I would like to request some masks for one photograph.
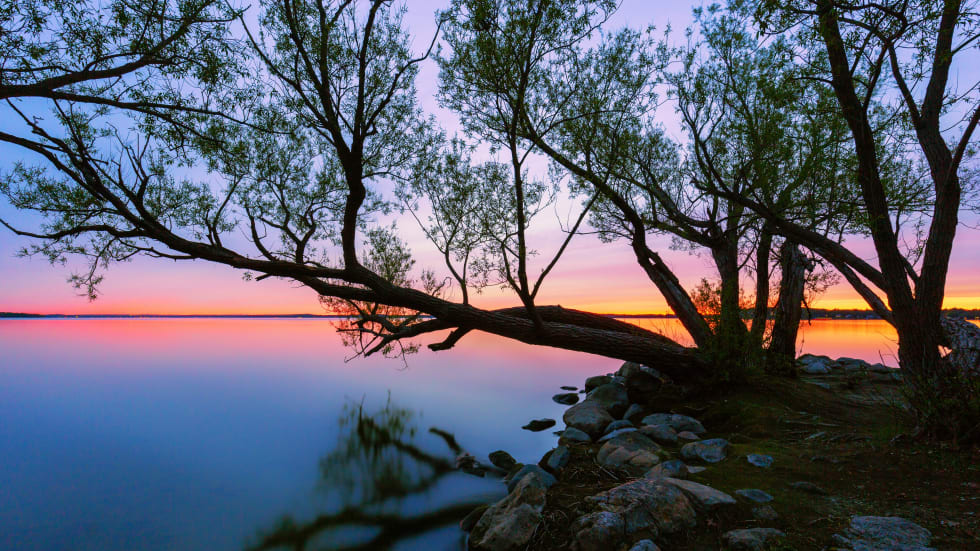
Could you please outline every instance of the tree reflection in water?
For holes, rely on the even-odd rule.
[[[385,406],[373,415],[365,413],[363,404],[346,405],[340,419],[340,440],[336,448],[320,460],[320,484],[329,501],[338,505],[308,521],[299,522],[288,516],[283,518],[275,529],[261,536],[258,543],[246,549],[253,551],[279,549],[309,550],[322,549],[354,551],[387,549],[402,541],[457,522],[475,508],[500,496],[486,492],[430,507],[428,500],[438,493],[437,486],[462,470],[481,476],[490,470],[474,462],[462,449],[451,434],[436,428],[429,429],[442,453],[426,449],[419,443],[414,412],[394,405],[389,398]]]

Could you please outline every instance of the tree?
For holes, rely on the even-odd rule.
[[[12,204],[40,215],[41,229],[15,231],[41,240],[36,250],[57,261],[77,253],[90,256],[92,270],[78,282],[93,295],[103,266],[141,253],[176,260],[202,259],[245,270],[256,278],[283,277],[307,285],[331,304],[343,304],[358,316],[348,328],[367,338],[362,352],[384,351],[395,343],[432,332],[453,330],[448,339],[434,348],[449,347],[469,331],[484,331],[532,344],[553,346],[647,363],[681,379],[697,380],[708,367],[700,355],[662,336],[606,317],[552,306],[519,307],[491,311],[450,299],[444,284],[415,269],[409,250],[382,218],[396,206],[390,192],[436,161],[446,143],[417,106],[413,79],[429,52],[413,53],[401,24],[402,12],[389,1],[305,3],[294,0],[274,0],[264,5],[258,29],[249,28],[240,14],[237,24],[247,30],[247,51],[230,50],[221,82],[230,98],[240,101],[221,115],[174,119],[146,117],[125,103],[87,112],[71,99],[52,99],[50,105],[59,115],[55,129],[25,114],[23,121],[35,137],[1,136],[38,156],[44,164],[19,164],[4,177],[3,191]],[[162,93],[176,83],[171,72],[146,66],[154,78],[137,79],[131,89],[146,97]],[[122,132],[106,132],[126,115],[137,141]],[[523,300],[534,294],[531,279],[518,276]],[[12,26],[12,33],[36,38],[37,30]],[[207,166],[206,178],[179,168]],[[191,82],[202,76],[189,71],[178,76]],[[247,244],[234,235],[239,228],[249,236]],[[91,22],[104,15],[93,7]],[[17,56],[28,58],[30,52],[13,49]],[[163,114],[183,112],[160,106]],[[505,232],[521,231],[520,221]],[[241,83],[256,87],[239,93]],[[527,249],[510,258],[526,257]],[[511,183],[524,177],[517,171]]]
[[[905,372],[912,403],[925,430],[970,441],[980,438],[980,389],[973,365],[956,365],[951,359],[976,356],[943,356],[943,347],[961,348],[969,344],[952,337],[977,334],[943,319],[942,307],[953,242],[965,198],[962,177],[980,117],[977,81],[959,82],[952,76],[955,63],[966,63],[978,46],[980,19],[975,3],[950,0],[939,2],[890,1],[871,3],[830,0],[780,2],[736,2],[737,8],[753,12],[766,32],[783,34],[796,41],[807,64],[808,78],[832,87],[841,118],[847,123],[857,158],[857,183],[879,265],[875,267],[844,247],[753,202],[742,201],[776,226],[779,232],[803,244],[833,264],[881,317],[893,323],[899,336],[899,360]],[[891,149],[924,161],[931,194],[931,205],[920,240],[909,232],[909,213],[889,198],[889,188],[896,185],[883,160]],[[906,143],[876,129],[876,122],[884,118],[901,120],[914,136]],[[908,250],[902,246],[910,241],[915,244]]]

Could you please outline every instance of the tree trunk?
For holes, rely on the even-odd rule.
[[[765,372],[775,374],[795,374],[793,367],[795,357],[797,336],[802,314],[802,305],[808,261],[795,242],[786,240],[780,250],[780,263],[781,277],[778,300],[776,305],[770,343],[766,355]]]
[[[742,320],[739,299],[740,292],[737,250],[733,244],[727,241],[722,246],[711,248],[712,255],[719,273],[721,281],[720,311],[717,325],[714,330],[714,338],[708,349],[709,355],[717,366],[720,375],[728,379],[737,380],[743,378],[747,357],[748,331]]]
[[[750,335],[753,345],[761,348],[765,337],[765,332],[768,319],[768,304],[770,287],[769,280],[769,257],[772,246],[772,234],[770,225],[766,224],[760,233],[756,253],[756,294]]]

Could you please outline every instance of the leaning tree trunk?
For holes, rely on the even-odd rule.
[[[756,254],[756,294],[750,334],[753,345],[761,349],[764,340],[769,311],[768,305],[770,288],[769,277],[770,273],[769,266],[769,257],[772,245],[772,231],[770,226],[767,222],[760,234]]]
[[[806,274],[808,267],[807,259],[795,242],[787,240],[782,246],[780,252],[780,267],[782,275],[780,284],[779,295],[775,310],[770,342],[766,355],[765,368],[766,373],[794,375],[793,362],[795,357],[797,336],[802,314],[802,305]]]

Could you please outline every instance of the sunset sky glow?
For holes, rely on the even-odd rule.
[[[143,258],[114,266],[107,272],[100,299],[90,302],[65,282],[72,270],[83,270],[82,264],[50,266],[43,258],[18,258],[15,252],[30,242],[0,227],[0,311],[41,313],[110,314],[261,314],[325,313],[313,291],[283,280],[247,281],[234,269],[201,261],[183,262]],[[593,235],[578,236],[542,289],[538,302],[594,311],[634,314],[666,312],[666,303],[643,273],[625,243],[603,244]],[[964,214],[965,223],[958,230],[946,292],[946,307],[980,308],[980,289],[977,285],[980,262],[980,234],[975,216]],[[691,20],[690,4],[678,2],[645,2],[626,0],[611,22],[610,27],[655,25],[660,32],[670,23],[678,37]],[[689,289],[703,277],[716,278],[710,259],[669,249],[669,238],[654,238],[651,244],[661,253]],[[433,11],[446,2],[412,0],[406,22],[419,49],[434,32]],[[422,105],[429,112],[437,114],[451,132],[457,127],[455,120],[439,107],[435,98],[437,69],[432,62],[423,69],[417,84]],[[399,219],[399,229],[416,254],[418,267],[442,267],[440,259],[410,218]],[[844,282],[829,290],[810,306],[825,308],[866,308],[865,303]],[[513,294],[493,288],[474,298],[475,304],[487,307],[513,306],[520,303]],[[559,240],[553,231],[531,236],[546,260]],[[7,171],[14,161],[27,158],[15,147],[0,145],[0,169]],[[27,225],[32,221],[0,201],[0,218]],[[681,133],[671,109],[664,108],[663,123],[669,134],[680,139]],[[875,265],[872,246],[867,242],[853,241],[856,251]],[[568,216],[566,212],[542,213],[542,219]],[[745,280],[742,284],[749,290],[753,282]]]

